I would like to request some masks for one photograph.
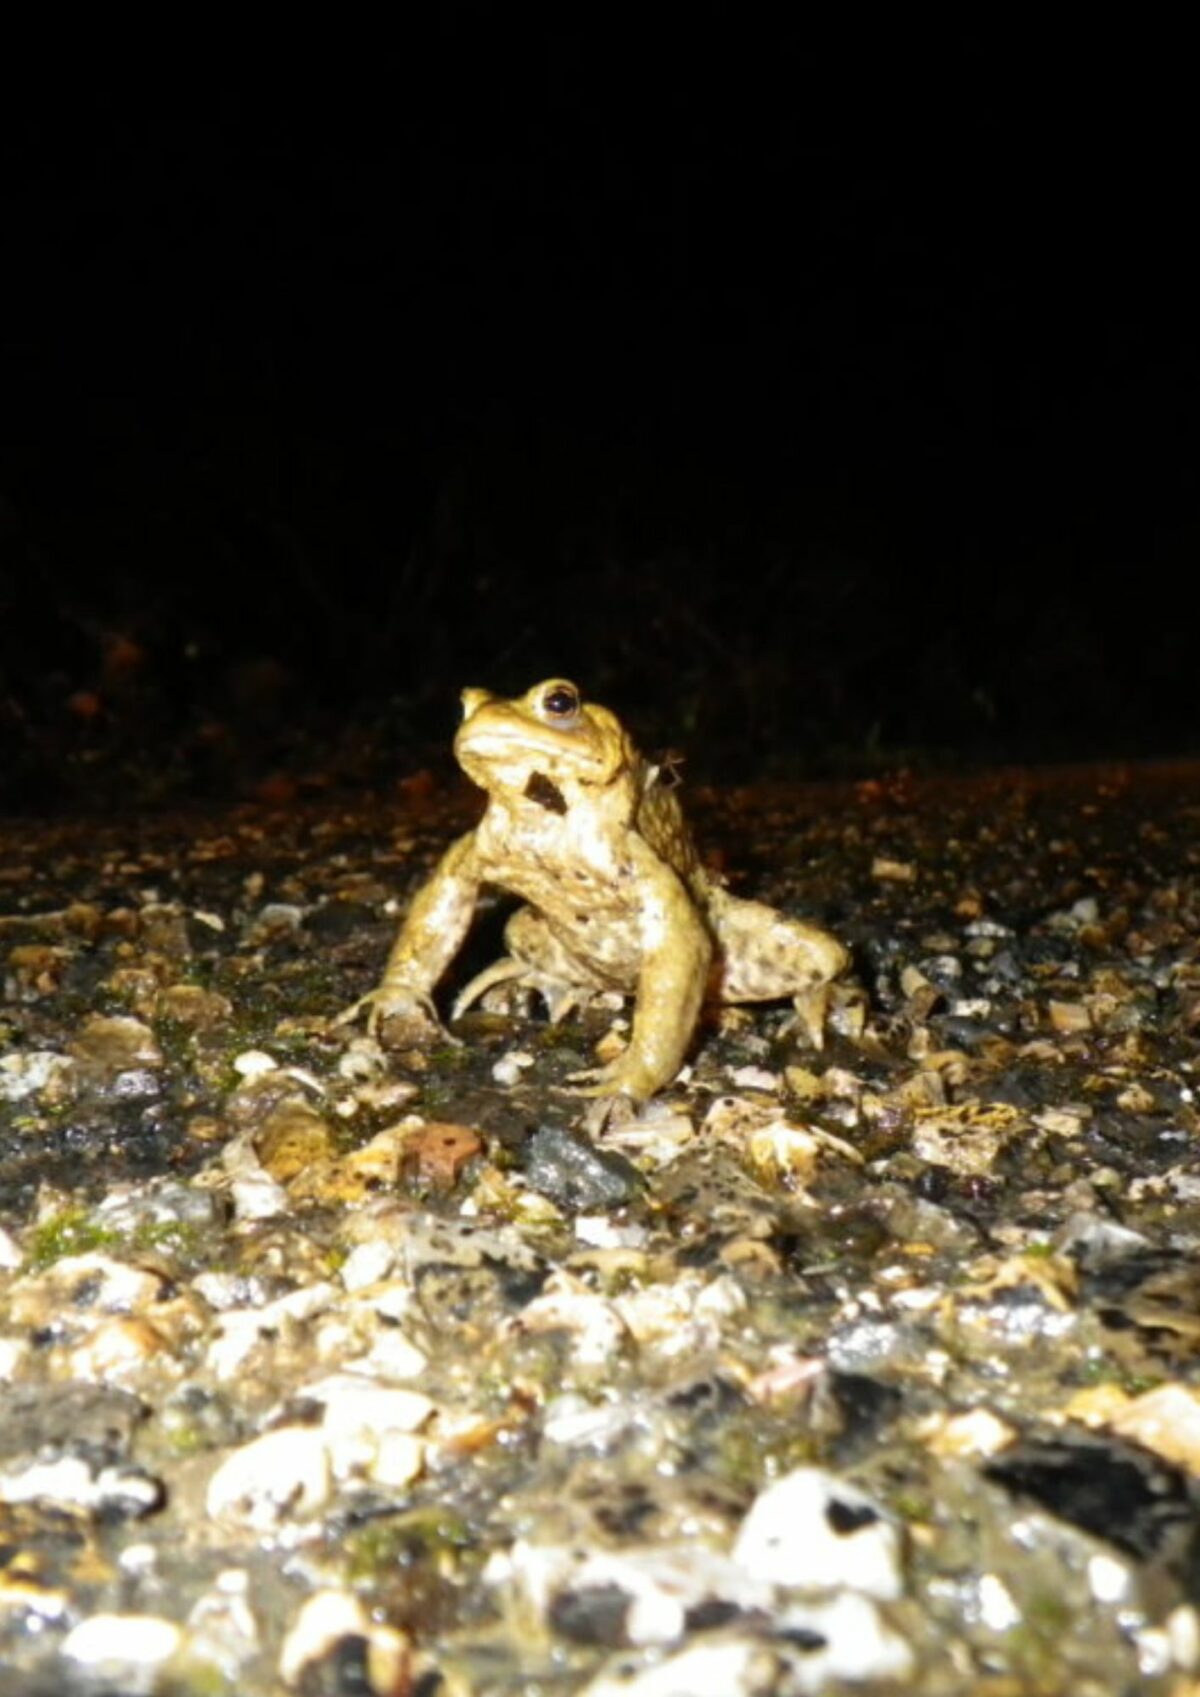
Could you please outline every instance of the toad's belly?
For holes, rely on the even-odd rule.
[[[640,913],[609,902],[583,900],[568,907],[540,907],[533,898],[533,892],[524,889],[514,893],[525,895],[530,905],[520,908],[506,927],[506,941],[513,956],[536,970],[542,976],[564,984],[635,990],[641,968],[644,943]]]

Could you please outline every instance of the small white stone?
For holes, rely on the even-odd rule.
[[[735,1540],[733,1558],[753,1575],[781,1586],[820,1591],[843,1587],[888,1601],[902,1595],[899,1530],[862,1492],[817,1468],[801,1467],[765,1488],[752,1505]]]
[[[534,1057],[522,1051],[514,1050],[500,1057],[492,1067],[492,1076],[498,1083],[510,1087],[518,1083],[523,1072],[534,1064]]]
[[[261,1050],[246,1050],[235,1057],[232,1064],[235,1071],[242,1077],[248,1080],[260,1078],[276,1070],[279,1064],[271,1055]]]
[[[299,1681],[305,1667],[325,1655],[341,1640],[347,1637],[366,1637],[371,1623],[362,1602],[351,1593],[326,1589],[310,1597],[302,1606],[282,1645],[279,1666],[280,1675],[286,1684],[294,1687]]]
[[[733,1069],[729,1073],[730,1080],[737,1088],[777,1093],[781,1087],[781,1080],[780,1076],[765,1069],[747,1065]]]
[[[65,1055],[52,1051],[29,1051],[0,1057],[0,1099],[19,1101],[43,1090],[53,1081],[70,1073],[75,1063]]]
[[[20,1266],[23,1258],[20,1250],[14,1238],[4,1229],[0,1227],[0,1271],[12,1271]]]
[[[379,1331],[363,1361],[363,1365],[385,1380],[403,1380],[419,1378],[428,1368],[428,1357],[400,1331],[394,1328]]]
[[[306,1427],[284,1427],[263,1435],[231,1453],[210,1478],[206,1499],[207,1512],[212,1518],[240,1522],[259,1531],[270,1531],[285,1519],[313,1515],[327,1504],[333,1487],[328,1446],[322,1433]]]
[[[236,1374],[261,1337],[313,1319],[324,1313],[336,1302],[338,1293],[331,1283],[323,1281],[317,1284],[303,1287],[259,1308],[242,1308],[226,1311],[220,1315],[216,1334],[207,1351],[208,1365],[218,1378],[228,1380]]]
[[[315,1095],[323,1097],[327,1094],[324,1084],[310,1069],[292,1065],[280,1069],[282,1075],[291,1078],[301,1084]]]
[[[90,1506],[93,1492],[93,1475],[85,1462],[77,1457],[64,1456],[53,1461],[39,1462],[0,1475],[0,1501],[18,1503],[44,1499],[51,1502]]]
[[[980,1623],[995,1634],[1009,1631],[1021,1622],[1021,1613],[1010,1591],[998,1575],[989,1573],[979,1577],[977,1588]]]
[[[411,1483],[420,1476],[425,1467],[426,1445],[424,1440],[409,1434],[397,1432],[384,1432],[376,1443],[373,1457],[366,1468],[367,1475],[376,1484],[393,1489],[401,1488]]]
[[[568,1448],[583,1448],[602,1453],[613,1447],[637,1422],[640,1414],[629,1401],[593,1404],[582,1396],[566,1393],[551,1399],[546,1405],[541,1426],[544,1440]]]
[[[413,1287],[406,1279],[389,1279],[374,1287],[363,1298],[363,1304],[382,1320],[392,1324],[400,1324],[411,1317],[418,1304]]]
[[[1132,1583],[1132,1575],[1127,1565],[1118,1559],[1105,1555],[1094,1555],[1087,1562],[1087,1571],[1089,1586],[1096,1601],[1103,1604],[1114,1605],[1124,1602],[1130,1594]]]
[[[908,1683],[916,1668],[911,1646],[882,1618],[873,1600],[848,1589],[824,1600],[792,1605],[776,1621],[778,1628],[792,1635],[804,1630],[824,1642],[810,1650],[794,1650],[789,1657],[797,1675],[797,1690],[819,1697],[833,1683],[864,1684],[877,1681]]]
[[[354,1292],[375,1284],[387,1277],[395,1263],[396,1247],[380,1239],[358,1244],[349,1252],[340,1270],[341,1283],[347,1291]]]
[[[1193,1604],[1181,1604],[1170,1613],[1164,1623],[1164,1627],[1174,1664],[1186,1672],[1194,1672],[1200,1660],[1200,1619]]]
[[[324,1404],[323,1431],[334,1476],[342,1481],[362,1474],[382,1485],[397,1487],[410,1483],[424,1470],[425,1442],[413,1435],[435,1409],[431,1399],[413,1390],[388,1387],[355,1375],[341,1373],[299,1392],[303,1398]]]
[[[21,1363],[30,1353],[29,1346],[24,1339],[0,1338],[0,1384],[8,1383],[14,1378]]]
[[[521,1330],[565,1330],[573,1336],[573,1356],[582,1365],[600,1365],[610,1360],[627,1342],[628,1330],[613,1303],[598,1293],[588,1290],[583,1283],[560,1270],[548,1279],[541,1293],[523,1308],[513,1324]]]
[[[121,1679],[124,1689],[148,1693],[154,1688],[156,1671],[178,1651],[183,1640],[183,1632],[177,1624],[159,1617],[139,1615],[99,1614],[81,1622],[68,1633],[61,1646],[61,1655],[75,1662],[104,1670]]]
[[[577,1215],[574,1221],[574,1230],[577,1240],[597,1249],[638,1249],[646,1244],[649,1234],[644,1226],[634,1223],[620,1224],[607,1215]]]
[[[378,1433],[386,1431],[414,1432],[427,1421],[436,1406],[429,1397],[414,1390],[383,1386],[369,1379],[349,1374],[337,1374],[316,1384],[303,1387],[298,1394],[305,1399],[320,1402],[324,1407],[324,1428],[327,1434],[338,1436],[363,1432]]]
[[[152,1305],[162,1293],[164,1282],[162,1276],[103,1254],[90,1252],[60,1259],[38,1281],[49,1289],[60,1293],[63,1300],[71,1300],[75,1289],[86,1290],[86,1307],[90,1313],[127,1314],[135,1313]]]
[[[387,1058],[381,1046],[374,1038],[358,1036],[352,1039],[337,1063],[337,1072],[342,1078],[352,1081],[364,1081],[382,1076],[386,1072]]]
[[[581,1697],[719,1697],[749,1697],[779,1687],[773,1673],[779,1664],[768,1648],[752,1640],[737,1639],[731,1642],[709,1643],[702,1641],[661,1662],[653,1662],[630,1675],[619,1661],[611,1672],[604,1670],[583,1689]]]
[[[259,1160],[249,1137],[244,1135],[233,1139],[221,1151],[221,1164],[229,1178],[235,1214],[239,1219],[259,1220],[277,1217],[289,1211],[287,1192],[267,1172]]]

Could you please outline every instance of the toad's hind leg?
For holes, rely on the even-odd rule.
[[[508,953],[477,974],[456,998],[451,1015],[456,1018],[496,985],[507,983],[542,995],[554,1024],[587,1002],[593,992],[612,987],[556,937],[539,913],[526,906],[517,909],[506,924],[504,938]]]
[[[794,1004],[798,1023],[813,1047],[821,1048],[829,985],[849,964],[849,954],[837,939],[813,924],[784,915],[764,904],[732,896],[723,890],[714,892],[709,912],[719,944],[716,989],[721,1002],[736,1003],[790,998]]]

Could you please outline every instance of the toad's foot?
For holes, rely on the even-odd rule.
[[[562,981],[519,959],[505,955],[474,977],[460,993],[453,1004],[452,1018],[456,1019],[476,1002],[483,1001],[485,1006],[492,1006],[491,991],[505,989],[523,999],[537,993],[545,1002],[551,1023],[557,1024],[570,1015],[585,1008],[595,993],[589,986]]]
[[[442,1024],[429,993],[405,986],[393,987],[381,984],[335,1017],[335,1024],[348,1024],[366,1009],[368,1034],[379,1039],[389,1047],[406,1048],[427,1048],[448,1044],[457,1046],[459,1042]]]
[[[645,1101],[663,1086],[664,1081],[637,1056],[627,1049],[613,1061],[602,1067],[585,1069],[568,1075],[566,1083],[573,1095],[594,1098],[624,1097],[637,1104]],[[585,1083],[587,1088],[575,1088]]]

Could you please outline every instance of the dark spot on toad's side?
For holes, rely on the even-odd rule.
[[[527,798],[551,812],[564,816],[568,810],[566,801],[560,789],[543,773],[534,771],[526,784],[524,793]]]

